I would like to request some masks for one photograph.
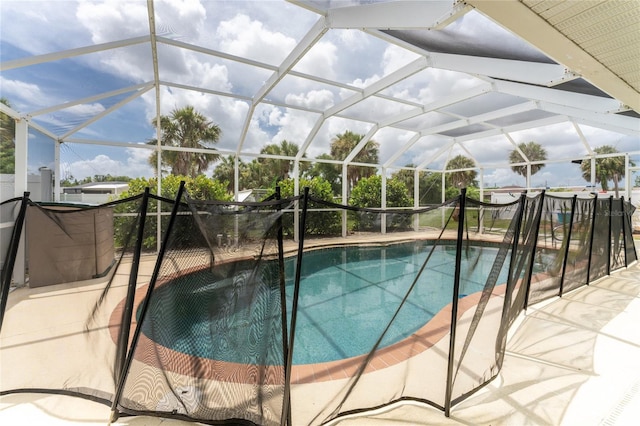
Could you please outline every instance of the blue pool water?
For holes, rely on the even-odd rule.
[[[343,359],[368,353],[395,313],[431,249],[427,241],[381,247],[344,247],[323,249],[305,253],[302,267],[293,364],[308,364]],[[234,278],[220,278],[208,270],[183,276],[157,288],[151,300],[149,314],[143,325],[143,332],[153,340],[176,351],[200,357],[232,362],[258,364],[282,364],[282,339],[280,301],[277,278],[277,262],[265,261],[254,275],[245,265],[237,264],[237,271],[224,274]],[[426,324],[432,317],[452,300],[455,257],[455,246],[440,245],[436,247],[424,272],[383,339],[381,348],[405,339]],[[461,295],[474,293],[482,290],[498,250],[490,247],[473,247],[463,252]],[[295,257],[285,260],[287,311],[290,322],[295,270]],[[497,283],[505,283],[508,266],[506,261]]]

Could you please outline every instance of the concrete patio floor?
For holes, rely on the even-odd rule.
[[[511,332],[502,370],[497,378],[471,397],[454,407],[450,419],[438,410],[413,404],[396,405],[376,412],[344,419],[331,423],[339,426],[479,425],[640,425],[640,263],[631,266],[563,296],[529,308],[519,319]],[[72,397],[38,394],[14,394],[0,397],[0,424],[9,426],[32,425],[108,425],[110,409],[103,405]],[[113,425],[188,425],[193,423],[150,417],[123,417]]]

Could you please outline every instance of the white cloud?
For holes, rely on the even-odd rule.
[[[94,158],[86,160],[80,160],[61,163],[61,170],[67,170],[75,179],[79,180],[96,175],[129,176],[133,178],[138,177],[148,177],[153,175],[153,168],[149,165],[148,161],[151,151],[147,149],[142,149],[130,148],[126,150],[126,159],[123,161],[114,159],[104,154],[98,154]]]
[[[338,49],[335,44],[321,41],[315,44],[304,57],[298,62],[294,68],[297,71],[330,79],[336,79],[336,65],[338,61]],[[356,60],[356,58],[352,58],[352,60]]]
[[[0,76],[0,85],[2,96],[10,99],[15,109],[20,109],[21,100],[27,100],[31,104],[35,103],[41,106],[45,106],[50,99],[43,93],[38,85],[17,80],[6,79],[5,77]]]
[[[277,64],[281,62],[297,43],[293,38],[285,36],[284,34],[266,29],[260,21],[254,20],[243,14],[238,14],[232,20],[221,22],[216,33],[220,40],[219,44],[222,50],[235,55],[246,57],[265,62]]]
[[[83,104],[75,105],[71,107],[65,109],[64,111],[75,115],[89,115],[93,116],[105,111],[104,105],[97,103],[92,104]]]

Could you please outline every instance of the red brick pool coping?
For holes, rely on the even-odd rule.
[[[261,366],[208,359],[194,356],[173,350],[151,340],[141,332],[134,356],[135,359],[152,367],[189,376],[223,382],[270,385],[282,385],[284,380],[284,366]],[[450,333],[452,303],[444,307],[426,324],[406,339],[378,350],[364,369],[364,374],[387,368],[405,361],[424,352]],[[366,354],[356,357],[321,363],[296,365],[292,365],[291,384],[316,383],[353,377],[366,359]],[[112,340],[117,343],[124,303],[123,299],[112,312],[109,327]],[[478,292],[459,299],[457,317],[459,318],[479,303],[482,292]],[[135,312],[146,295],[148,284],[136,290],[133,308]],[[505,285],[499,285],[494,288],[492,296],[504,295]],[[134,314],[130,336],[130,342],[137,326]]]

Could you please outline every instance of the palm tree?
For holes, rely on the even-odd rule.
[[[162,133],[161,144],[166,146],[192,148],[203,148],[205,142],[217,144],[222,130],[200,113],[194,110],[194,106],[186,106],[179,109],[174,109],[169,116],[160,115],[160,126]],[[210,164],[218,159],[219,155],[197,152],[173,151],[165,151],[162,155],[162,165],[170,167],[171,174],[189,176],[194,178],[204,172]],[[148,160],[156,168],[156,152]],[[157,123],[154,119],[152,124],[155,128]],[[149,144],[155,144],[156,140],[151,140]]]
[[[543,161],[547,159],[547,152],[541,145],[533,141],[518,144],[518,149],[527,157],[528,162]],[[525,162],[525,160],[517,149],[514,149],[509,156],[509,163],[520,163]],[[519,165],[515,166],[511,166],[512,171],[526,178],[527,176],[527,165]],[[531,175],[535,174],[546,165],[542,163],[535,164],[531,164]]]
[[[596,158],[595,171],[595,181],[600,183],[603,191],[608,191],[608,185],[609,181],[613,181],[616,199],[619,195],[619,188],[618,183],[622,180],[625,175],[625,160],[623,155],[618,156],[601,158]],[[590,183],[591,180],[591,160],[583,160],[580,165],[583,178]],[[596,155],[609,154],[619,153],[617,149],[608,145],[604,145],[593,150]],[[630,161],[630,166],[635,166],[634,162]]]
[[[275,178],[276,182],[283,180],[288,179],[293,165],[293,160],[266,158],[262,158],[258,160],[265,167],[265,174],[272,176],[275,174]],[[282,140],[280,144],[273,144],[267,145],[259,152],[262,154],[276,155],[290,157],[294,158],[298,154],[299,148],[297,144]]]
[[[213,171],[212,175],[213,179],[215,179],[221,182],[227,182],[227,191],[233,193],[234,189],[235,177],[235,155],[230,155],[227,157],[223,157],[220,162]],[[239,168],[241,168],[243,164],[241,160],[239,160]]]
[[[465,187],[471,186],[474,182],[477,176],[477,171],[473,170],[466,170],[462,171],[455,171],[448,174],[448,179],[451,186],[459,189]],[[446,168],[446,170],[455,170],[476,167],[475,163],[472,159],[462,155],[458,155],[448,161]]]
[[[357,134],[350,131],[346,131],[342,134],[336,135],[331,142],[330,153],[333,158],[337,160],[344,160],[353,150],[364,137],[364,135]],[[378,163],[379,145],[376,141],[369,140],[353,159],[354,162],[377,164]],[[347,176],[348,188],[353,188],[357,183],[359,179],[374,175],[376,171],[375,167],[357,166],[350,166],[347,171]]]

